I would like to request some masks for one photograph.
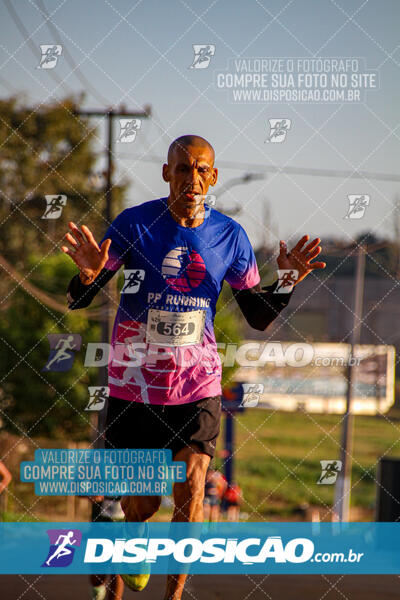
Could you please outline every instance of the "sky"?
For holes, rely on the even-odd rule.
[[[202,3],[191,0],[154,1],[101,0],[84,3],[77,0],[3,0],[0,5],[0,98],[19,93],[33,107],[63,97],[68,93],[86,92],[84,107],[101,109],[122,104],[132,111],[151,105],[152,117],[143,120],[133,142],[115,144],[116,177],[127,177],[131,183],[127,199],[128,207],[168,194],[168,188],[160,176],[169,143],[180,135],[193,132],[208,139],[215,148],[220,181],[210,193],[216,193],[216,208],[227,209],[240,205],[244,208],[237,217],[256,248],[265,239],[275,244],[279,238],[292,243],[304,234],[338,238],[348,242],[369,229],[377,235],[392,237],[397,214],[393,203],[400,186],[398,165],[400,130],[399,124],[400,50],[398,31],[400,4],[397,0],[207,0]],[[358,61],[354,72],[374,74],[375,88],[360,91],[360,101],[307,102],[234,100],[231,90],[217,88],[218,77],[235,72],[235,60],[246,64],[250,58],[282,59],[284,76],[288,74],[287,60],[322,59],[348,58]],[[38,68],[41,57],[40,45],[60,42],[64,48],[54,69]],[[361,218],[346,218],[350,195],[366,195],[370,200]],[[195,59],[194,45],[211,46],[213,51],[206,68],[190,68]],[[281,141],[272,143],[270,119],[283,120],[288,130]],[[232,180],[250,172],[263,176],[247,184],[232,185]],[[98,152],[104,149],[105,133],[102,121],[98,120]],[[306,173],[292,174],[290,168],[304,168]],[[358,179],[348,175],[361,171],[367,174]],[[338,177],[328,176],[326,170],[340,172]],[[387,175],[384,181],[369,174]],[[271,87],[272,75],[269,71],[267,85]],[[322,71],[330,79],[329,66]],[[230,189],[219,196],[223,186]],[[67,62],[67,53],[75,62]]]

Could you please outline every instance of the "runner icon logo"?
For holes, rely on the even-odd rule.
[[[278,282],[276,287],[273,293],[290,293],[292,290],[298,278],[298,271],[294,269],[279,269],[278,272]]]
[[[124,118],[119,120],[120,130],[119,138],[118,136],[117,142],[126,143],[130,143],[134,141],[136,137],[138,131],[141,127],[141,119],[130,119]]]
[[[106,401],[109,396],[110,390],[108,386],[91,386],[88,388],[89,394],[89,401],[85,409],[87,411],[99,411],[103,409]]]
[[[41,218],[44,219],[56,219],[60,217],[63,209],[66,205],[67,201],[67,195],[45,195],[46,204],[46,208],[44,213]]]
[[[46,559],[41,566],[44,567],[66,567],[71,564],[74,556],[75,550],[74,546],[76,547],[80,546],[82,538],[82,534],[80,530],[74,529],[52,529],[47,531],[48,537],[49,535],[50,547]]]
[[[263,394],[264,388],[264,384],[243,384],[243,398],[241,406],[246,407],[253,407],[257,406],[261,395]]]
[[[316,484],[325,484],[327,485],[335,483],[338,475],[342,468],[342,462],[339,460],[320,460],[321,468],[321,474]]]
[[[145,271],[141,269],[124,269],[124,284],[121,293],[129,293],[133,294],[138,292],[141,284],[144,279],[145,275]]]
[[[211,59],[215,53],[215,45],[210,44],[206,45],[195,44],[193,45],[194,55],[193,63],[192,63],[189,68],[194,69],[204,69],[208,67],[210,63]]]
[[[58,59],[61,55],[62,51],[62,45],[40,45],[41,52],[41,56],[40,63],[36,68],[43,69],[52,69],[56,67]]]
[[[282,119],[268,119],[270,130],[269,137],[264,141],[274,143],[282,143],[286,138],[287,133],[291,127],[291,120],[284,118]]]
[[[348,195],[349,205],[348,211],[344,218],[355,219],[359,219],[363,217],[365,213],[367,207],[370,203],[370,195]]]
[[[50,352],[47,362],[42,371],[53,371],[64,372],[69,370],[72,366],[75,357],[74,352],[80,350],[81,346],[81,336],[78,334],[48,334],[47,337],[50,344]]]

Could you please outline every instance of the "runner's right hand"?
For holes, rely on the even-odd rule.
[[[64,253],[68,254],[78,267],[80,272],[79,276],[82,282],[87,285],[93,282],[107,262],[109,256],[108,251],[111,244],[111,239],[105,239],[100,248],[87,225],[82,225],[81,231],[74,222],[69,222],[68,226],[71,232],[68,232],[65,237],[72,247],[62,246],[61,249]]]

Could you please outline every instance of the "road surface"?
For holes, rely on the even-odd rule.
[[[198,575],[192,577],[187,586],[187,592],[183,595],[184,600],[257,600],[392,600],[400,598],[400,577],[395,575],[387,576],[367,575],[353,576],[328,575],[252,576],[239,575],[233,576],[210,576]],[[55,575],[51,576],[27,575],[1,575],[0,580],[0,600],[90,600],[90,593],[87,576],[73,576]],[[146,589],[138,595],[126,589],[124,599],[163,600],[164,576],[153,575]]]

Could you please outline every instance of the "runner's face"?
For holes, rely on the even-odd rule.
[[[179,209],[183,212],[191,212],[198,204],[193,196],[196,195],[206,195],[210,185],[212,186],[216,183],[218,171],[213,168],[213,164],[214,156],[212,150],[206,146],[195,145],[175,149],[169,162],[163,166],[163,177],[165,181],[169,182],[170,188],[170,198],[175,209]]]

